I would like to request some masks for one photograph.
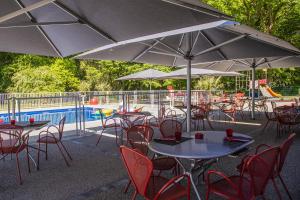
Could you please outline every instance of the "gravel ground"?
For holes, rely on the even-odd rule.
[[[75,136],[73,131],[66,132],[66,137],[64,137],[64,142],[72,156],[73,160],[70,167],[67,167],[56,146],[49,146],[49,159],[46,161],[42,155],[40,171],[33,169],[30,175],[28,172],[24,152],[20,159],[22,172],[24,183],[21,185],[17,184],[15,158],[9,158],[4,161],[0,161],[0,200],[70,200],[130,199],[133,191],[131,188],[126,195],[122,191],[127,182],[127,175],[119,156],[119,152],[113,137],[103,137],[99,145],[95,146],[97,135],[88,132],[85,136]],[[265,143],[272,145],[280,144],[288,136],[285,135],[279,138],[276,135],[276,124],[271,124],[263,134],[261,131],[265,121],[262,114],[254,121],[248,120],[244,120],[240,123],[226,123],[218,121],[213,121],[214,130],[224,130],[229,127],[234,129],[234,131],[247,134],[255,138],[255,144],[251,145],[254,147],[258,144]],[[283,176],[287,184],[294,199],[300,199],[300,161],[299,157],[300,147],[300,137],[298,133],[296,140],[291,149],[284,167]],[[240,157],[236,158],[224,157],[216,164],[211,168],[223,171],[229,175],[235,173],[235,167],[240,161]],[[278,199],[272,185],[268,185],[266,195],[267,199]],[[205,192],[205,186],[199,183],[198,187],[203,199]],[[284,199],[288,199],[281,185],[279,184]],[[33,145],[36,137],[32,135],[31,142]],[[36,160],[36,152],[31,150],[32,155]],[[218,199],[215,196],[210,199]],[[300,133],[299,128],[295,131]],[[195,199],[193,194],[191,199]]]

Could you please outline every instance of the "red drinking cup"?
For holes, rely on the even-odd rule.
[[[31,124],[35,123],[34,122],[34,118],[29,118],[30,125]]]
[[[176,131],[175,134],[175,139],[176,141],[180,141],[182,137],[182,133],[178,131]]]
[[[199,140],[203,139],[203,133],[199,132],[195,134],[195,139],[201,139]]]
[[[227,138],[228,136],[229,138],[233,136],[233,131],[230,127],[229,129],[226,129]]]
[[[10,125],[15,125],[16,124],[16,120],[15,119],[11,119],[10,123],[12,124]]]

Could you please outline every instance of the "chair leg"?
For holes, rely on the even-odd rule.
[[[214,130],[210,121],[208,117],[206,118],[209,126],[212,130]]]
[[[124,193],[127,193],[128,190],[130,185],[131,185],[131,180],[129,180],[125,188]]]
[[[292,197],[289,191],[288,190],[288,189],[282,178],[280,174],[278,175],[281,182],[284,187],[285,190],[288,195],[290,200],[292,200]]]
[[[28,172],[31,173],[30,162],[29,154],[28,145],[26,148],[27,162],[28,168]]]
[[[271,120],[268,120],[263,129],[262,132],[264,132],[268,125],[270,121]]]
[[[16,179],[18,179],[20,186],[22,183],[21,170],[20,171],[19,161],[18,152],[16,155],[16,160],[17,170],[17,174],[18,178]]]
[[[206,200],[209,200],[210,192],[209,188],[207,188],[206,195]]]
[[[132,195],[132,200],[135,200],[137,195],[137,191],[135,189],[133,196]]]
[[[70,165],[67,160],[61,148],[57,142],[56,144],[59,150],[65,161],[67,166],[70,167]]]
[[[116,135],[115,139],[116,145],[119,146],[118,139],[118,134],[117,127],[115,127],[115,137]]]
[[[97,141],[96,146],[97,146],[101,139],[102,135],[103,131],[104,133],[105,128],[103,128],[101,132]]]
[[[281,196],[280,192],[275,182],[274,178],[272,178],[272,182],[278,196],[280,200],[282,199]]]
[[[48,146],[47,139],[45,144],[46,146],[46,154],[45,157],[46,155],[46,160],[48,160]]]
[[[38,144],[38,155],[37,166],[37,170],[39,170],[40,158],[40,141]]]
[[[71,156],[67,150],[65,146],[62,142],[61,140],[60,143],[64,150],[67,154],[71,161],[72,160],[73,160]]]

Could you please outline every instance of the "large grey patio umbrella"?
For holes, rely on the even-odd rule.
[[[118,60],[167,65],[168,66],[179,66],[183,65],[187,66],[187,131],[190,131],[191,115],[191,67],[192,63],[210,62],[215,61],[239,59],[269,57],[284,56],[299,55],[300,51],[288,43],[277,38],[260,32],[252,28],[233,22],[228,21],[211,28],[198,30],[192,29],[187,29],[174,33],[160,37],[147,40],[142,40],[145,38],[137,38],[134,40],[129,40],[106,46],[78,55],[77,58],[86,59]]]
[[[252,70],[252,89],[251,93],[252,99],[252,104],[251,115],[252,119],[254,119],[255,109],[255,101],[254,97],[255,89],[255,77],[256,69],[273,68],[283,68],[296,67],[300,67],[300,56],[284,56],[280,57],[267,57],[256,59],[241,59],[226,61],[215,62],[209,63],[193,63],[193,67],[201,68],[206,69],[213,69],[227,72],[230,71],[239,71]]]
[[[227,18],[227,16],[197,0],[93,0],[0,0],[0,52],[10,52],[31,54],[60,57],[65,57],[102,46],[122,41],[139,37],[143,37],[184,28],[189,27],[199,28],[213,26],[216,21]]]
[[[142,71],[125,76],[121,77],[115,80],[149,80],[151,81],[155,79],[160,79],[162,77],[166,76],[168,73],[153,69],[149,69]],[[150,91],[151,89],[151,82],[150,84]]]

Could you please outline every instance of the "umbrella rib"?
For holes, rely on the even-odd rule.
[[[56,0],[43,0],[38,2],[37,2],[26,7],[24,6],[22,6],[20,10],[15,11],[4,16],[0,17],[0,23],[4,22],[21,15],[28,12],[39,8],[47,5],[51,3]]]
[[[251,64],[245,61],[241,60],[235,60],[235,62],[237,62],[243,65],[246,65],[248,68]]]
[[[210,64],[206,67],[204,68],[208,69],[212,69],[210,68],[212,67],[218,63],[219,62],[215,62]]]
[[[170,56],[175,57],[181,58],[183,57],[176,54],[168,53],[167,53],[155,51],[152,50],[148,52],[151,53],[162,55]]]
[[[285,60],[292,57],[293,56],[285,56],[287,57],[282,57],[274,59],[275,60],[267,61],[267,59],[265,59],[265,62],[261,63],[258,64],[257,67],[262,65],[265,64],[270,64],[274,62],[279,62],[277,61]]]
[[[162,49],[156,46],[155,46],[151,49],[154,49],[165,52],[165,53],[169,53],[171,52],[164,49]],[[151,44],[148,44],[144,42],[140,42],[138,43],[142,44],[146,46],[149,46],[150,48]],[[148,52],[149,52],[149,51],[148,50]]]
[[[229,16],[219,12],[213,10],[208,8],[197,6],[184,2],[183,2],[179,0],[162,0],[162,1],[176,5],[187,9],[194,10],[194,11],[210,15],[215,17],[222,18],[231,19],[233,18]]]
[[[157,41],[164,46],[176,53],[182,56],[184,56],[184,53],[179,50],[176,50],[176,49],[161,41],[157,39],[153,39],[156,41]]]
[[[201,35],[211,44],[209,45],[215,46],[215,44],[211,39],[205,32],[201,31],[200,30]],[[221,49],[219,49],[217,50],[221,57],[222,57],[227,60],[228,60],[227,56],[223,53]]]
[[[234,67],[235,62],[233,61],[230,66],[226,69],[226,73],[227,72],[232,69],[233,65]]]
[[[37,26],[37,28],[42,35],[47,41],[53,49],[58,55],[58,56],[62,58],[63,57],[61,52],[60,51],[53,42],[48,35],[43,29],[41,26]],[[36,20],[30,12],[25,12],[28,17],[31,21],[36,22]],[[19,0],[15,0],[15,1],[21,8],[25,8],[24,4]]]
[[[211,52],[216,50],[222,47],[223,46],[224,46],[237,41],[242,39],[248,36],[247,34],[243,34],[241,35],[236,37],[232,39],[226,41],[217,45],[202,51],[197,53],[194,55],[195,57]]]
[[[19,28],[29,27],[40,26],[57,25],[65,25],[82,24],[78,21],[67,21],[63,22],[46,22],[30,23],[25,23],[27,22],[19,23],[4,24],[0,24],[0,28],[17,28],[21,27]]]
[[[102,30],[101,30],[94,25],[71,10],[64,5],[59,2],[55,1],[52,3],[54,4],[62,10],[72,16],[76,18],[84,24],[88,26],[88,27],[96,32],[103,37],[109,40],[114,43],[118,42],[108,34]]]
[[[157,41],[155,42],[150,46],[149,46],[141,52],[130,61],[135,61],[140,58],[155,46],[160,42]],[[162,38],[158,40],[162,40],[165,38]]]
[[[178,47],[178,50],[181,50],[182,52],[181,48],[185,35],[185,33],[183,33],[180,40]],[[173,66],[175,66],[177,59],[177,57],[174,57],[174,59],[172,65]]]
[[[193,50],[198,40],[200,33],[200,31],[198,31],[194,42],[193,43],[190,51],[190,55],[188,56],[191,56]]]

